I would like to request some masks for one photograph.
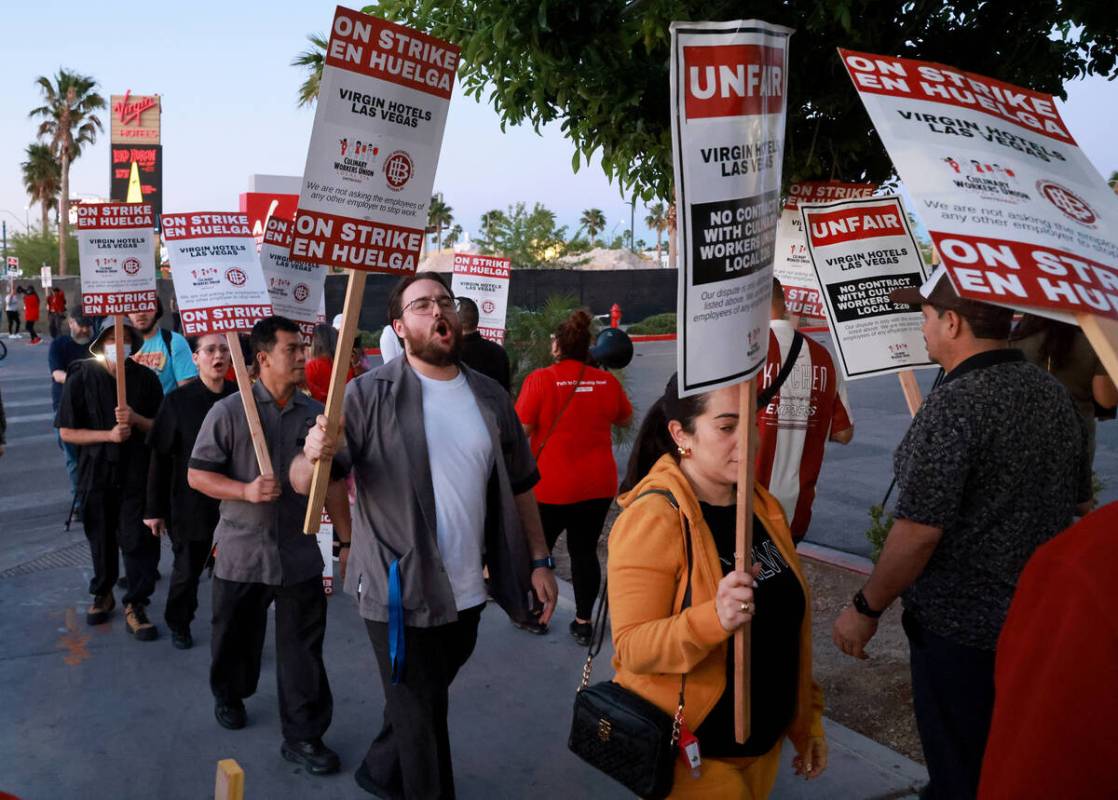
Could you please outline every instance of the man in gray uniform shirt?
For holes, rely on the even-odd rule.
[[[405,342],[405,354],[349,383],[345,399],[345,447],[327,440],[325,416],[308,435],[304,453],[292,462],[290,478],[297,491],[308,491],[313,461],[337,452],[335,463],[351,463],[356,483],[356,536],[345,590],[356,595],[378,665],[385,694],[384,721],[354,779],[365,791],[386,798],[454,798],[454,787],[447,723],[449,685],[474,649],[481,613],[490,594],[514,620],[529,621],[529,593],[534,591],[544,606],[540,622],[549,622],[558,592],[532,489],[539,476],[510,397],[502,386],[459,362],[461,328],[452,296],[439,274],[422,272],[401,279],[389,299],[389,316],[395,331]]]
[[[269,605],[275,602],[278,693],[283,736],[282,755],[316,775],[337,772],[339,756],[324,745],[321,738],[331,722],[333,702],[322,658],[327,604],[322,581],[324,564],[315,538],[302,532],[307,499],[295,492],[286,478],[292,459],[302,451],[306,434],[324,407],[296,389],[304,378],[305,352],[296,323],[281,317],[269,317],[255,324],[249,342],[260,373],[253,392],[275,475],[261,475],[241,398],[237,393],[215,403],[203,422],[189,462],[188,481],[193,489],[221,501],[220,520],[214,534],[216,553],[213,586],[213,629],[210,683],[216,701],[215,716],[223,727],[240,730],[247,722],[243,700],[256,692]],[[344,577],[349,545],[349,508],[343,479],[331,482],[326,503],[342,545],[341,568]]]

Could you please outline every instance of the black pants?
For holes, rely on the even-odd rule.
[[[382,728],[370,746],[364,762],[372,779],[388,797],[451,799],[455,796],[447,720],[449,686],[474,650],[483,605],[459,612],[457,622],[431,628],[405,628],[405,668],[401,683],[392,685],[387,623],[365,621],[377,661],[385,694],[385,707]]]
[[[48,327],[51,338],[57,338],[60,334],[62,330],[65,314],[54,312],[50,312],[48,319]]]
[[[613,498],[601,498],[563,505],[539,504],[540,515],[548,548],[552,551],[560,534],[566,529],[567,535],[567,546],[570,557],[572,579],[576,602],[576,616],[583,620],[590,620],[594,604],[600,588],[601,570],[597,552],[597,545]]]
[[[20,315],[18,311],[12,311],[6,311],[8,324],[9,335],[14,335],[19,333]]]
[[[929,800],[964,800],[977,794],[983,756],[991,721],[994,699],[994,671],[995,653],[958,644],[932,633],[918,623],[910,612],[906,610],[902,619],[909,642],[914,710],[929,775],[929,784],[921,796]]]
[[[277,683],[282,732],[285,740],[296,741],[320,738],[328,728],[332,718],[333,700],[322,657],[323,642],[326,626],[327,603],[320,576],[288,587],[213,579],[213,620],[210,682],[213,695],[219,701],[243,700],[256,692],[260,671],[262,651],[266,633],[268,605],[275,601]]]
[[[172,550],[174,558],[164,618],[171,630],[186,631],[193,620],[198,604],[197,592],[200,578],[212,547],[212,539],[194,541],[183,538],[175,538],[172,534]]]
[[[125,604],[147,604],[154,589],[156,570],[160,549],[159,541],[142,522],[142,500],[143,490],[95,489],[85,493],[82,506],[83,510],[82,522],[91,552],[94,574],[88,591],[95,596],[110,594],[118,578],[118,547],[123,558],[127,585],[123,600]]]
[[[35,339],[38,338],[35,329],[36,321],[27,320],[25,323],[25,328],[31,339]]]

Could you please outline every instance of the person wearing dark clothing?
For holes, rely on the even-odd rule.
[[[1091,494],[1087,433],[1067,390],[1054,378],[1026,361],[1021,351],[1008,347],[1012,310],[959,298],[942,265],[922,287],[894,291],[889,298],[898,305],[920,305],[929,356],[947,371],[943,380],[926,398],[893,458],[899,492],[892,529],[871,576],[834,623],[833,640],[848,655],[865,659],[865,646],[876,632],[879,616],[899,596],[903,596],[902,624],[909,641],[914,711],[930,779],[921,797],[962,799],[975,797],[994,703],[995,649],[1020,573],[1034,551],[1069,525],[1076,513],[1085,513]]]
[[[145,609],[154,588],[160,543],[143,524],[143,508],[150,454],[144,440],[163,398],[158,379],[148,370],[127,358],[129,351],[138,349],[142,341],[126,321],[121,332],[114,323],[106,325],[89,349],[97,358],[79,362],[67,376],[55,422],[63,441],[79,447],[79,488],[85,499],[83,522],[92,557],[94,574],[89,587],[94,600],[87,613],[87,623],[93,625],[105,623],[115,605],[112,589],[118,575],[118,548],[122,551],[126,578],[124,601],[127,630],[140,641],[156,639],[157,629],[147,618]],[[116,370],[124,368],[127,404],[117,406]],[[117,335],[127,336],[124,364],[117,363],[114,342]]]
[[[260,377],[252,388],[274,473],[261,474],[241,396],[229,396],[215,403],[203,421],[189,460],[187,478],[190,487],[220,502],[220,518],[214,534],[216,554],[213,584],[213,621],[210,681],[218,724],[233,730],[243,728],[247,722],[244,699],[256,693],[269,604],[275,602],[276,654],[283,757],[318,775],[336,772],[340,765],[338,757],[321,739],[332,719],[333,700],[322,657],[327,605],[322,580],[324,565],[315,537],[302,533],[307,499],[294,491],[287,477],[288,467],[324,406],[296,390],[304,379],[305,354],[298,326],[284,317],[269,317],[255,324],[250,338]],[[328,488],[326,506],[345,549],[339,563],[344,575],[348,555],[349,510],[344,481],[335,479]]]
[[[236,386],[223,379],[231,358],[224,335],[209,334],[197,340],[193,360],[199,371],[199,378],[166,396],[154,421],[148,440],[151,452],[144,523],[157,535],[169,531],[174,559],[164,618],[171,632],[172,644],[179,649],[189,649],[193,643],[190,628],[196,610],[199,579],[211,551],[214,531],[219,520],[219,502],[190,488],[187,475],[190,456],[204,419],[214,404],[236,391]]]
[[[482,336],[478,329],[479,311],[475,302],[467,297],[457,297],[459,319],[462,325],[462,333],[460,357],[461,362],[478,372],[496,381],[507,391],[511,390],[510,362],[506,351],[501,345]]]
[[[66,316],[66,302],[65,295],[61,289],[56,287],[48,295],[47,299],[49,328],[49,332],[52,339],[57,338],[61,334],[62,326]]]
[[[70,334],[56,337],[52,340],[48,352],[48,366],[51,376],[52,410],[57,414],[63,390],[71,365],[78,361],[90,358],[89,345],[92,332],[92,319],[76,315],[69,318]],[[58,442],[64,453],[72,491],[76,499],[75,512],[80,518],[81,500],[78,490],[78,451],[74,445],[64,442],[59,435]]]

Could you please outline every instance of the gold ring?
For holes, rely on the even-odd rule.
[[[739,610],[744,613],[747,612],[750,604],[744,601],[739,604]]]

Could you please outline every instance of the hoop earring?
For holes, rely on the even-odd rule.
[[[692,449],[689,447],[677,446],[677,452],[681,458],[686,458],[692,456]]]

